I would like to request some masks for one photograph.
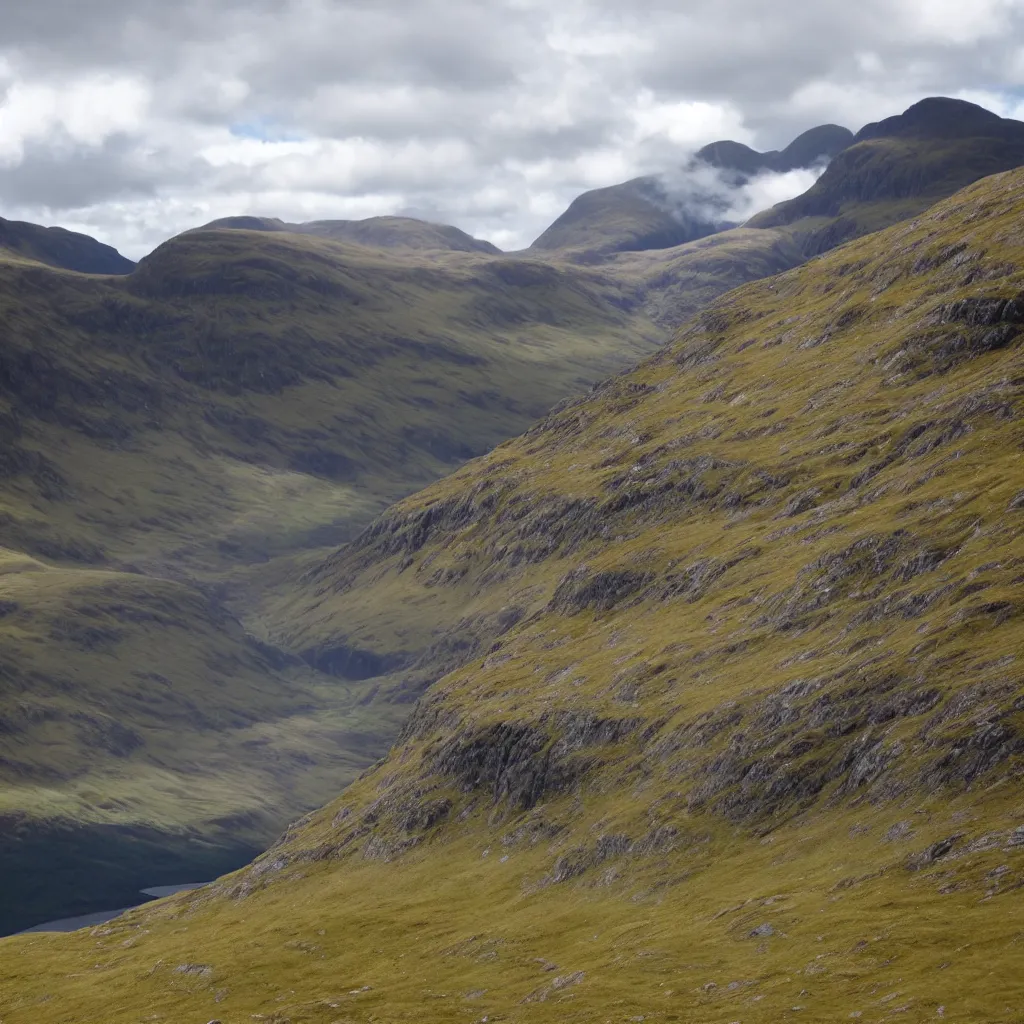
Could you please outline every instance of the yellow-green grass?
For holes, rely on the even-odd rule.
[[[392,510],[355,544],[306,577],[305,622],[340,624],[326,642],[372,643],[359,607],[406,609],[420,637],[439,637],[480,608],[519,603],[522,619],[493,634],[486,652],[441,678],[420,705],[389,757],[326,808],[298,822],[249,868],[202,892],[138,910],[111,925],[65,937],[6,940],[0,947],[4,1021],[253,1020],[297,1021],[632,1020],[728,1021],[946,1019],[1013,1022],[1019,1014],[1024,877],[1021,581],[1024,569],[1021,307],[997,307],[1013,329],[988,342],[980,300],[1012,300],[1024,287],[1024,255],[1017,228],[1024,203],[1024,173],[987,178],[911,223],[855,243],[791,273],[733,292],[685,328],[668,350]]]
[[[936,871],[907,872],[905,856],[982,812],[990,822],[1021,808],[996,795],[976,805],[918,804],[887,813],[871,807],[788,824],[759,840],[715,822],[697,821],[691,846],[648,864],[630,863],[558,886],[541,885],[556,847],[606,827],[595,808],[563,805],[544,808],[577,822],[576,831],[553,844],[503,843],[498,830],[468,825],[390,865],[358,860],[310,864],[245,898],[177,897],[127,915],[115,923],[68,936],[31,936],[2,943],[0,1003],[6,1021],[21,1021],[260,1020],[316,1022],[479,1021],[673,1021],[758,1024],[788,1020],[922,1020],[1015,1021],[1021,998],[1019,897],[1010,886],[1020,877],[1021,855],[994,850]],[[885,835],[909,819],[913,837],[886,842]],[[750,934],[770,924],[772,935]]]

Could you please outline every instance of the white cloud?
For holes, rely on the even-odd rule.
[[[727,219],[742,223],[761,211],[802,194],[813,185],[824,169],[823,167],[809,169],[797,169],[782,173],[765,173],[754,177],[733,195]]]
[[[149,89],[144,83],[128,78],[100,75],[58,85],[38,84],[15,81],[9,85],[0,107],[0,161],[9,166],[23,160],[26,143],[55,138],[56,143],[98,147],[114,134],[137,131],[142,127],[149,103]]]
[[[660,136],[683,149],[694,150],[709,142],[725,138],[749,144],[753,139],[751,131],[745,126],[742,113],[732,104],[682,100],[666,102],[657,100],[649,89],[641,93],[633,114],[633,123],[641,136]]]

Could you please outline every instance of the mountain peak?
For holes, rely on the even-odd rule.
[[[805,228],[797,230],[805,256],[813,255],[867,231],[872,231],[927,208],[938,200],[979,179],[1024,165],[1024,123],[1001,117],[977,105],[953,98],[934,97],[919,101],[900,114],[865,126],[855,137],[854,144],[838,154],[812,188],[800,196],[777,205],[747,221],[747,227],[768,228],[805,222]],[[825,229],[807,219],[824,217],[834,219]]]
[[[530,247],[536,251],[573,250],[589,258],[597,254],[672,248],[736,225],[728,217],[727,203],[717,210],[714,196],[688,210],[670,198],[659,177],[649,176],[583,193]],[[735,140],[718,140],[699,149],[682,168],[684,174],[698,169],[702,163],[725,173],[721,176],[737,187],[760,173],[777,173],[811,167],[845,149],[853,139],[853,132],[834,124],[818,126],[801,134],[782,151],[759,152]]]
[[[781,152],[780,170],[789,170],[810,167],[819,162],[824,158],[830,159],[852,144],[854,140],[854,133],[848,128],[830,123],[817,126],[802,133]]]
[[[919,136],[938,138],[960,138],[980,135],[1001,134],[1004,126],[1020,124],[1002,117],[978,105],[964,100],[946,97],[928,97],[912,105],[902,113],[864,126],[855,137],[855,142],[884,137]]]

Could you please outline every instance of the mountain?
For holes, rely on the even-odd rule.
[[[437,224],[409,217],[383,216],[354,221],[350,220],[324,220],[291,225],[278,219],[247,216],[221,218],[206,225],[206,229],[219,228],[283,232],[313,235],[339,241],[389,249],[434,250],[488,253],[494,255],[502,251],[490,243],[473,237],[453,226]]]
[[[265,645],[258,610],[269,584],[295,556],[349,539],[387,505],[520,431],[557,401],[655,349],[663,335],[643,317],[631,289],[596,271],[475,252],[422,253],[377,248],[282,232],[207,230],[172,238],[125,277],[90,277],[16,258],[0,259],[0,439],[0,874],[22,895],[14,906],[0,899],[0,930],[130,901],[145,870],[164,874],[141,885],[209,876],[245,862],[297,814],[318,806],[386,751],[416,694],[364,678],[388,667],[351,658],[309,659],[331,674]]]
[[[410,645],[435,660],[444,645],[456,663],[417,707],[391,754],[329,806],[297,822],[254,864],[209,888],[144,907],[92,932],[7,939],[0,948],[0,1008],[7,1024],[64,1020],[217,1019],[458,1021],[466,1019],[746,1021],[879,1019],[1011,1021],[1024,996],[1017,964],[1024,875],[1024,720],[1021,473],[1024,171],[978,181],[911,222],[856,241],[785,274],[732,291],[685,326],[663,352],[554,411],[535,427],[390,510],[306,580],[306,602],[341,625],[374,604],[410,621]]]
[[[0,544],[44,558],[94,564],[128,563],[165,574],[247,562],[347,538],[387,504],[513,434],[568,394],[655,347],[661,336],[639,313],[631,289],[598,272],[550,266],[536,260],[452,252],[446,259],[345,245],[314,237],[236,230],[190,232],[162,245],[125,278],[91,279],[17,262],[6,263],[0,276],[0,310],[16,325],[0,357],[0,388],[11,410],[5,424],[11,507],[0,527]]]
[[[532,251],[566,253],[590,263],[610,253],[672,248],[734,226],[729,220],[727,201],[723,202],[722,193],[763,172],[781,172],[814,166],[848,146],[853,141],[853,132],[835,125],[823,125],[802,134],[784,150],[761,153],[734,141],[719,141],[700,148],[670,187],[665,178],[648,176],[582,194],[531,246]],[[725,182],[706,181],[709,167],[725,173]]]
[[[437,568],[437,581],[410,605],[364,580],[332,547],[351,539],[386,506],[512,436],[557,401],[650,352],[663,338],[653,323],[676,326],[732,287],[789,269],[838,239],[919,211],[952,182],[1016,160],[1017,127],[977,108],[936,100],[869,128],[848,152],[881,152],[901,186],[845,201],[839,213],[721,232],[672,249],[614,253],[587,267],[554,251],[511,255],[458,249],[459,235],[411,220],[357,241],[335,241],[274,221],[232,221],[233,227],[192,231],[163,245],[128,276],[95,278],[0,253],[0,312],[8,328],[0,358],[0,540],[6,563],[30,568],[5,575],[13,611],[0,619],[0,663],[12,666],[0,686],[6,836],[22,837],[0,851],[0,870],[19,880],[57,872],[38,849],[62,850],[93,878],[94,908],[124,899],[132,864],[146,865],[162,842],[169,848],[168,872],[190,874],[188,864],[231,867],[269,840],[288,818],[322,802],[386,751],[413,702],[432,682],[515,627],[522,609],[499,592],[463,606],[443,586],[460,567]],[[170,715],[180,739],[167,751],[145,709],[163,678],[186,710]],[[34,895],[35,917],[61,916],[76,876]],[[223,680],[212,729],[202,723],[202,686],[212,678]],[[832,162],[848,169],[828,186],[842,195],[858,172],[845,151]],[[185,632],[200,639],[202,652],[178,665],[175,646]],[[134,738],[127,754],[104,740],[111,720]],[[257,748],[266,771],[237,772]],[[127,598],[106,601],[97,571]],[[173,610],[131,619],[131,607],[165,607]],[[957,171],[935,183],[939,163]]]
[[[920,213],[935,202],[979,178],[1024,164],[1024,122],[1004,119],[979,106],[955,99],[929,98],[914,105],[902,114],[866,126],[855,136],[854,143],[833,160],[817,183],[805,194],[753,217],[747,227],[788,227],[809,256],[849,239]]]
[[[813,128],[801,134],[782,151],[758,152],[745,145],[731,141],[720,141],[709,144],[697,151],[696,158],[711,166],[749,176],[753,176],[767,171],[781,173],[812,167],[830,159],[854,142],[854,133],[846,128],[831,123]]]
[[[122,256],[112,247],[99,242],[89,236],[57,227],[45,227],[25,222],[0,219],[0,253],[5,252],[12,256],[82,273],[122,275],[130,273],[136,264]]]
[[[670,249],[605,254],[596,262],[621,279],[633,282],[643,295],[646,312],[667,330],[679,325],[729,289],[796,266],[811,257],[857,237],[913,217],[961,187],[988,174],[1024,164],[1020,122],[1002,119],[982,108],[956,100],[933,98],[914,105],[902,114],[861,130],[855,143],[835,156],[818,182],[805,194],[754,216],[741,227],[722,231]]]

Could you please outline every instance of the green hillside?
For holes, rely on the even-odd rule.
[[[560,399],[654,349],[662,335],[638,310],[631,288],[598,273],[476,253],[398,253],[288,233],[210,230],[173,238],[123,278],[86,276],[12,257],[0,263],[0,552],[0,872],[24,897],[0,910],[0,931],[72,912],[122,905],[143,885],[208,876],[245,862],[297,814],[321,804],[387,749],[408,709],[408,695],[359,682],[368,674],[357,658],[319,663],[333,678],[253,640],[260,623],[249,615],[289,557],[351,538],[386,505],[518,432]]]
[[[5,891],[18,897],[0,902],[0,931],[18,930],[53,916],[135,903],[143,886],[210,877],[247,861],[300,809],[315,807],[371,763],[394,734],[401,710],[360,706],[366,690],[317,677],[246,638],[239,624],[202,594],[182,584],[112,571],[50,568],[15,552],[0,552],[0,865]]]
[[[254,864],[208,890],[162,902],[90,932],[11,939],[0,944],[0,1004],[5,1022],[178,1020],[401,1021],[657,1021],[1016,1020],[1024,994],[1018,970],[1024,854],[1021,580],[1024,569],[1022,335],[1024,172],[979,181],[909,224],[857,241],[787,274],[735,290],[689,323],[663,352],[391,510],[306,580],[305,617],[351,624],[344,637],[388,651],[399,619],[424,671],[451,664],[409,720],[390,756],[326,808],[298,822]]]
[[[49,559],[195,573],[344,539],[392,501],[515,433],[560,399],[654,348],[661,335],[635,308],[633,289],[601,274],[525,260],[452,253],[443,261],[292,235],[242,231],[207,231],[183,235],[163,245],[126,278],[100,280],[10,261],[0,275],[0,316],[9,333],[0,360],[0,391],[8,439],[0,543]]]

